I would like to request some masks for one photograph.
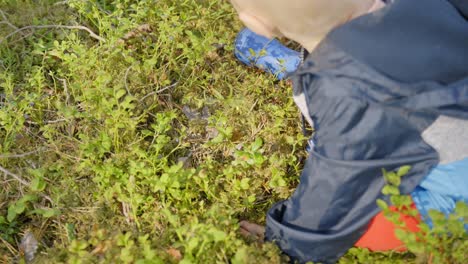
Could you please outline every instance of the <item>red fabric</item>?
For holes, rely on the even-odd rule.
[[[382,212],[375,216],[371,222],[367,231],[354,246],[361,248],[366,248],[372,251],[397,251],[402,252],[407,250],[403,243],[395,235],[395,231],[397,228],[394,224],[385,218]],[[407,230],[415,233],[419,231],[418,226],[420,222],[420,217],[413,217],[401,214],[400,215],[400,220],[403,220],[406,224]],[[396,213],[397,209],[393,206],[389,208]],[[412,209],[417,210],[414,204],[411,207]]]

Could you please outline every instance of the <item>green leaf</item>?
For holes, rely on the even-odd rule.
[[[240,186],[242,190],[248,190],[250,187],[250,179],[246,178],[242,179],[240,182]]]
[[[48,53],[48,55],[59,58],[62,58],[63,54],[61,51],[55,50],[50,50]]]
[[[392,205],[399,207],[401,206],[401,196],[397,195],[394,195],[390,197],[390,201]]]
[[[37,195],[31,194],[26,194],[28,195],[24,195],[18,202],[19,203],[23,203],[37,201]]]
[[[17,213],[15,214],[19,214],[23,213],[26,207],[25,203],[21,202],[19,202],[17,203],[12,206],[11,205],[12,210],[13,210]]]
[[[118,90],[115,94],[115,98],[117,99],[120,99],[122,97],[126,94],[126,90],[122,89]]]
[[[384,177],[386,181],[390,183],[393,179],[397,177],[396,173],[394,172],[388,172],[384,174]]]
[[[43,177],[45,173],[45,169],[41,168],[39,169],[29,169],[28,172],[35,177]]]
[[[260,165],[262,165],[265,160],[264,156],[263,155],[259,153],[255,153],[253,158],[255,162],[255,164]]]
[[[226,239],[227,236],[226,233],[220,230],[215,229],[211,229],[213,230],[209,230],[211,231],[209,232],[215,242],[218,242]]]
[[[256,198],[255,195],[250,195],[248,198],[248,202],[251,204],[255,202]]]
[[[380,199],[379,199],[376,201],[378,206],[383,210],[387,210],[388,209],[388,205],[384,200]]]
[[[195,238],[197,237],[190,239],[187,245],[187,248],[186,248],[188,252],[192,253],[195,249],[196,248],[199,246],[200,242],[199,238]]]
[[[67,223],[66,226],[67,236],[70,242],[71,241],[73,240],[76,239],[75,229],[75,225],[72,223]]]
[[[399,189],[398,188],[398,187],[388,185],[386,186],[382,189],[382,193],[385,195],[399,195],[400,193]]]
[[[42,216],[46,218],[48,218],[59,215],[61,214],[60,210],[56,209],[54,209],[48,208],[44,209],[40,208],[42,209],[36,209],[31,212]]]
[[[399,168],[397,172],[398,177],[401,177],[407,175],[411,169],[411,166],[403,166]]]
[[[404,230],[400,229],[396,229],[395,231],[395,235],[398,239],[403,240],[406,238],[407,234]]]
[[[42,177],[37,177],[33,179],[30,185],[31,190],[36,192],[40,192],[44,190],[46,186],[46,182],[44,181]]]
[[[254,143],[253,142],[251,146],[251,150],[255,152],[255,151],[259,150],[262,146],[263,144],[263,140],[260,138],[256,138],[255,142]]]
[[[195,263],[193,261],[187,258],[182,259],[179,263],[180,264],[190,264]]]
[[[388,182],[392,185],[397,187],[400,186],[401,182],[401,178],[395,174],[393,174],[392,177],[389,177]]]
[[[251,56],[252,57],[256,57],[257,54],[256,53],[252,48],[249,48],[249,52]]]
[[[247,263],[248,255],[247,256],[247,251],[246,247],[241,247],[240,250],[239,248],[231,261],[232,264],[242,264]]]
[[[15,211],[14,207],[10,206],[8,209],[7,217],[7,221],[11,223],[16,217],[17,216],[16,209]]]

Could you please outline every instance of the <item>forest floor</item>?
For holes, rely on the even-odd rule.
[[[215,0],[98,0],[94,1],[78,0],[59,1],[47,0],[0,0],[0,172],[0,262],[77,263],[287,263],[274,244],[261,244],[244,239],[238,232],[238,222],[245,219],[262,224],[271,205],[290,196],[297,185],[306,154],[299,113],[292,99],[291,84],[240,64],[233,55],[233,42],[236,34],[242,27],[228,2]],[[418,261],[414,254],[372,253],[365,250],[352,249],[340,263],[408,263]]]

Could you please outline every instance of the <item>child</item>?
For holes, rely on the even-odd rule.
[[[298,261],[334,262],[355,244],[376,250],[395,249],[402,245],[392,237],[392,231],[382,237],[381,232],[393,227],[382,219],[375,201],[379,199],[389,199],[380,193],[385,183],[381,170],[391,171],[406,165],[412,166],[410,172],[403,177],[400,188],[401,194],[411,194],[422,219],[430,223],[426,213],[431,208],[449,214],[457,201],[468,201],[468,2],[452,0],[428,0],[423,2],[398,0],[383,2],[371,0],[231,0],[243,21],[255,31],[268,37],[285,36],[297,41],[311,53],[297,70],[299,55],[283,47],[277,42],[262,38],[249,31],[243,31],[236,42],[238,57],[243,61],[256,63],[283,79],[283,72],[293,72],[294,98],[305,118],[315,129],[312,149],[301,176],[301,181],[292,197],[273,206],[267,214],[265,238],[277,243],[283,251]],[[260,226],[243,221],[240,226],[244,232],[258,234],[264,232]],[[251,48],[262,56],[255,58],[244,51]],[[408,219],[408,223],[415,227],[418,219]],[[266,56],[258,51],[266,47]]]

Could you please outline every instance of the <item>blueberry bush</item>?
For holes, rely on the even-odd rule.
[[[262,244],[244,239],[237,231],[239,221],[245,219],[263,224],[267,209],[275,202],[286,198],[294,191],[304,161],[306,138],[302,135],[299,114],[292,100],[290,84],[239,64],[233,56],[233,42],[236,34],[242,27],[229,3],[217,0],[0,0],[0,182],[0,262],[9,263],[287,263],[288,259],[271,243]],[[410,247],[409,254],[372,253],[353,248],[343,259],[343,263],[416,262],[429,250],[449,249],[434,242],[424,249]],[[449,244],[463,255],[462,244],[466,250],[466,238]]]

